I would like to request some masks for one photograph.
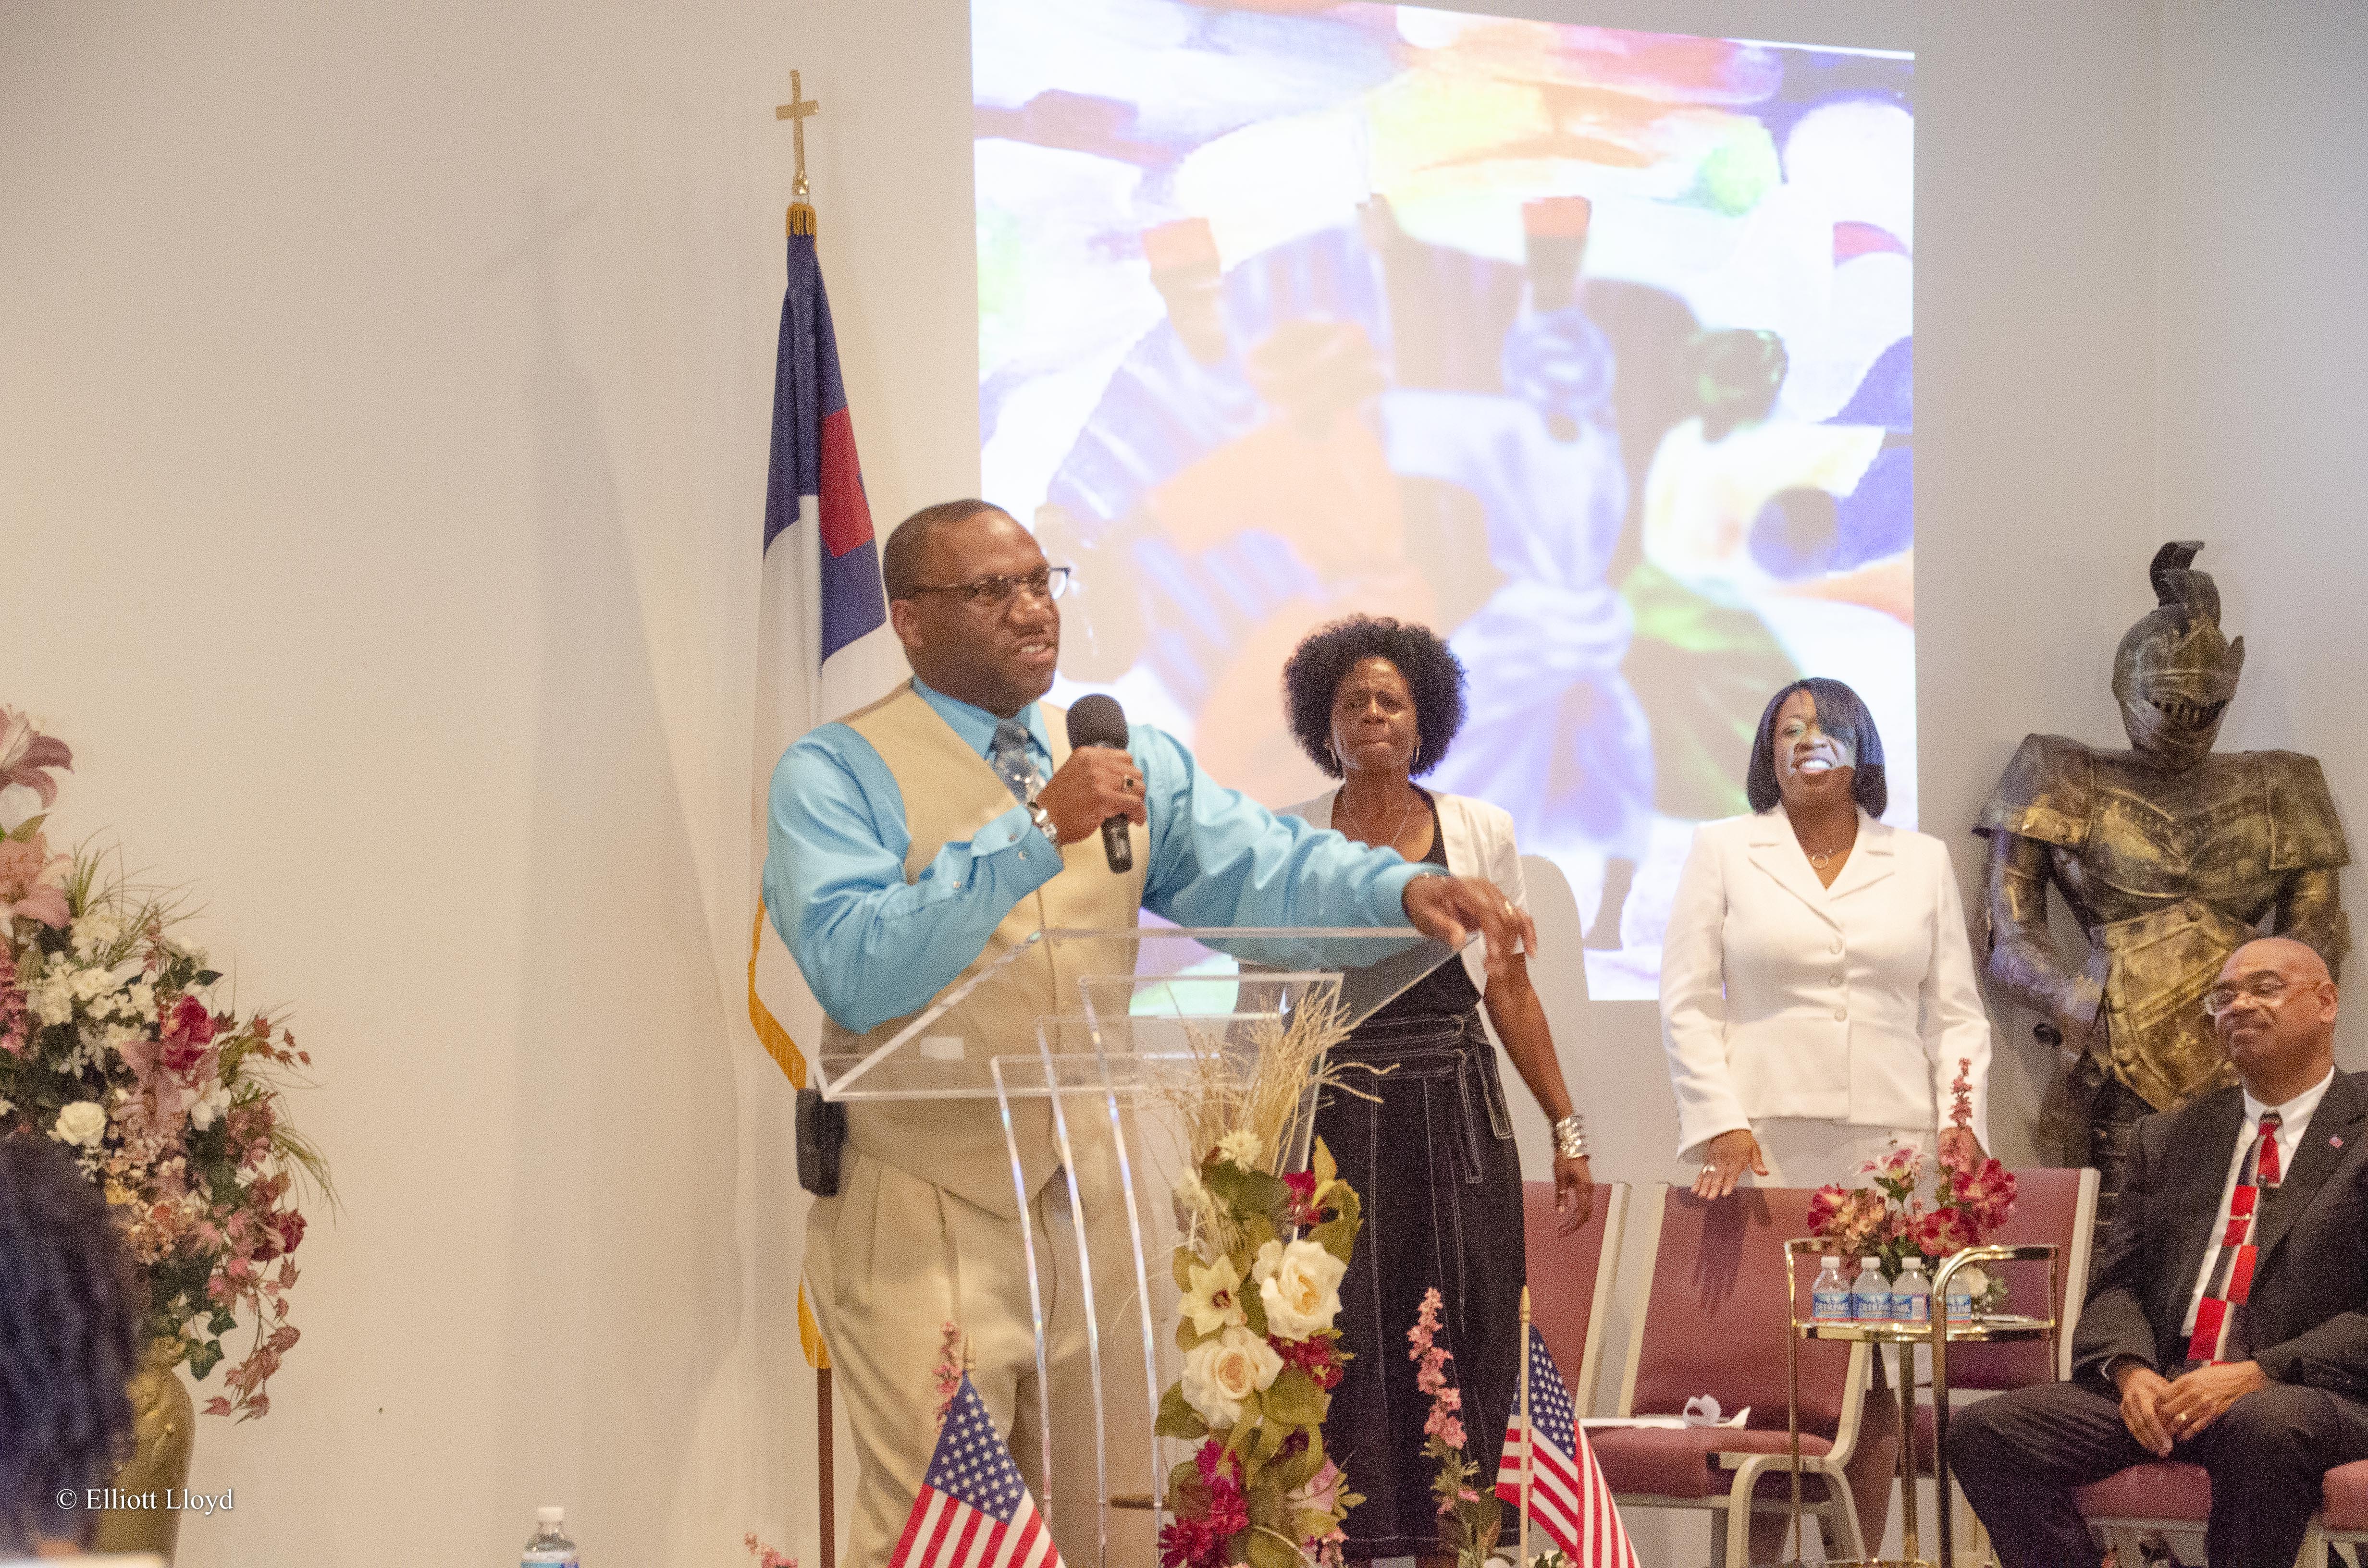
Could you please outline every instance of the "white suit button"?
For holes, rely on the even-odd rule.
[[[1843,976],[1838,973],[1829,976],[1828,984],[1839,987],[1843,983]]]
[[[1834,1013],[1834,1017],[1839,1021],[1847,1021],[1847,1008],[1837,1008]]]
[[[1843,951],[1843,943],[1838,939],[1831,943],[1830,948],[1831,952],[1838,955]]]

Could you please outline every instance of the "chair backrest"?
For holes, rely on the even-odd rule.
[[[2050,1365],[2044,1343],[1952,1346],[1947,1360],[1952,1389],[1999,1390],[2056,1381],[2069,1376],[2071,1338],[2084,1298],[2100,1176],[2094,1169],[2034,1168],[2016,1171],[2017,1199],[2014,1211],[1993,1239],[2007,1244],[2055,1244],[2059,1250],[2056,1300],[2052,1303],[2059,1321],[2056,1362]],[[2044,1316],[2048,1272],[2043,1264],[2016,1264],[2004,1267],[2009,1284],[2009,1312]]]
[[[1630,1192],[1626,1183],[1599,1184],[1588,1220],[1571,1235],[1560,1234],[1552,1181],[1524,1183],[1525,1254],[1533,1322],[1563,1375],[1582,1416],[1592,1413],[1606,1308],[1611,1302]]]
[[[1745,1187],[1722,1199],[1705,1202],[1688,1190],[1662,1186],[1640,1203],[1637,1221],[1655,1235],[1638,1299],[1619,1411],[1622,1415],[1679,1414],[1693,1395],[1713,1394],[1727,1415],[1748,1404],[1750,1428],[1782,1430],[1787,1425],[1786,1340],[1790,1332],[1784,1243],[1809,1234],[1805,1218],[1814,1189]],[[1806,1342],[1800,1345],[1800,1420],[1803,1432],[1832,1439],[1848,1414],[1854,1420],[1866,1358],[1843,1343]],[[1814,1267],[1798,1271],[1798,1311],[1805,1317]]]

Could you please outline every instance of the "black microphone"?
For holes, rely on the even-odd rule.
[[[1066,721],[1067,738],[1072,750],[1088,745],[1124,750],[1128,740],[1128,725],[1120,704],[1111,697],[1099,693],[1084,696],[1068,710]],[[1132,848],[1126,816],[1118,813],[1103,821],[1101,830],[1109,869],[1113,872],[1130,871],[1133,866]]]

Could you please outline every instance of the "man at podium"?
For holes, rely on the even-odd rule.
[[[1067,746],[1064,711],[1041,702],[1055,676],[1066,568],[1050,564],[1029,532],[998,507],[965,499],[922,509],[894,530],[882,555],[891,620],[915,675],[883,699],[803,736],[786,752],[770,782],[765,891],[777,927],[826,1014],[825,1054],[860,1052],[887,1040],[934,999],[1041,928],[1132,928],[1143,908],[1182,925],[1349,927],[1410,925],[1452,944],[1480,931],[1492,957],[1535,941],[1531,923],[1486,881],[1444,876],[1267,810],[1201,775],[1186,748],[1155,728],[1133,726],[1124,747]],[[809,1222],[805,1273],[853,1429],[860,1476],[847,1557],[850,1568],[882,1568],[893,1553],[935,1444],[931,1369],[948,1321],[971,1336],[974,1381],[1074,1568],[1099,1557],[1090,1399],[1072,1202],[1042,1100],[1014,1108],[1019,1181],[994,1100],[851,1102],[836,1194],[817,1197]],[[1099,1293],[1111,1491],[1147,1494],[1148,1414],[1133,1302]],[[1034,966],[970,1018],[1012,1055],[1033,1051],[1035,1019],[1075,1008]],[[1114,1162],[1076,1146],[1078,1197],[1098,1257],[1127,1248]],[[1054,1478],[1041,1475],[1038,1372],[1019,1202],[1021,1187],[1044,1289]],[[1133,867],[1113,871],[1100,829],[1113,816],[1126,821]],[[1149,1528],[1111,1530],[1113,1561],[1148,1561]]]

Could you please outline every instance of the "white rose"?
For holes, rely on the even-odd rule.
[[[1347,1266],[1317,1243],[1301,1238],[1276,1249],[1272,1258],[1263,1247],[1252,1271],[1258,1276],[1269,1332],[1287,1339],[1303,1340],[1331,1325],[1340,1308],[1338,1290]]]
[[[103,1136],[108,1123],[104,1108],[96,1102],[85,1100],[72,1103],[63,1108],[56,1119],[51,1136],[57,1141],[87,1148],[96,1148]]]
[[[1228,1429],[1241,1418],[1243,1403],[1252,1394],[1269,1387],[1283,1366],[1281,1358],[1263,1338],[1238,1325],[1228,1329],[1220,1336],[1203,1341],[1185,1355],[1180,1389],[1188,1403],[1212,1429]]]

